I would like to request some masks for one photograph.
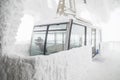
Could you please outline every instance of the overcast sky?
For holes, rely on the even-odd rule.
[[[120,23],[119,24],[120,14],[119,16],[120,12],[120,0],[87,0],[87,4],[85,4],[84,5],[83,0],[75,0],[76,4],[76,15],[81,17],[85,19],[87,19],[93,23],[93,25],[95,25],[101,27],[103,36],[103,41],[120,41],[120,37],[118,36],[120,33],[119,29]],[[22,18],[21,21],[22,19],[22,26],[29,25],[28,24],[30,19],[30,23],[31,21],[31,19],[35,21],[32,22],[33,25],[30,26],[32,26],[37,23],[42,22],[40,21],[56,18],[56,13],[59,0],[26,0],[26,2],[24,4],[24,12],[25,16],[24,17],[25,19]],[[33,18],[26,19],[26,17],[28,17],[29,16]],[[66,3],[68,3],[67,1],[69,0],[66,0]],[[23,24],[24,22],[24,25]]]

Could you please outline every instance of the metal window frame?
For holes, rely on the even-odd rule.
[[[70,43],[71,33],[73,21],[73,19],[70,19],[69,23],[67,25],[66,38],[65,50],[69,50],[70,48]]]
[[[33,33],[36,32],[45,32],[45,37],[44,46],[44,50],[43,55],[48,55],[46,53],[46,49],[48,37],[49,31],[66,31],[65,44],[64,43],[65,47],[64,45],[64,50],[69,50],[70,48],[70,44],[71,36],[72,32],[71,34],[72,30],[73,24],[78,25],[81,27],[84,27],[84,44],[86,47],[87,43],[87,34],[88,28],[87,30],[88,26],[85,25],[85,24],[73,22],[73,19],[70,19],[69,22],[56,23],[50,24],[40,25],[36,25],[34,26],[32,35],[31,40],[30,51],[30,55],[32,55],[31,52],[32,41],[33,37]],[[95,34],[94,37],[95,37],[94,42],[94,46],[96,49],[96,30],[99,30],[100,32],[100,43],[102,41],[101,32],[102,31],[96,28],[91,28],[91,42],[92,40],[92,30],[95,30]],[[60,24],[65,24],[66,25],[66,29],[55,29],[49,30],[50,26],[55,25],[62,25]],[[34,30],[36,26],[37,27],[43,27],[46,26],[47,27],[46,30]],[[96,55],[95,53],[94,57]]]
[[[55,29],[53,30],[47,30],[49,31],[63,31],[68,29]],[[45,32],[46,30],[36,30],[33,32]]]
[[[46,48],[47,42],[48,39],[47,38],[48,38],[48,35],[49,35],[49,31],[66,31],[67,32],[67,29],[55,29],[55,30],[50,30],[48,29],[48,31],[47,31],[47,38],[46,38],[45,48]],[[49,27],[50,28],[51,25],[48,25]],[[46,54],[46,51],[44,55],[48,55]],[[66,23],[63,24],[68,25]],[[67,26],[66,26],[67,27]],[[46,49],[45,50],[46,50]],[[65,49],[64,49],[65,50]],[[49,55],[49,54],[48,54]]]
[[[39,27],[48,26],[49,24],[49,26],[53,25],[57,25],[66,24],[70,23],[67,21],[65,22],[61,22],[48,24],[36,25],[33,27]]]
[[[63,24],[67,25],[69,23],[67,22],[64,22],[60,23],[56,23],[50,24],[40,25],[36,25],[34,26],[32,35],[31,40],[31,44],[33,40],[32,41],[33,37],[33,33],[40,32],[45,32],[45,37],[44,46],[44,50],[43,55],[47,55],[46,52],[47,41],[48,39],[47,40],[49,31],[66,31],[67,33],[67,27],[66,25],[66,29],[53,29],[49,30],[50,26],[55,25],[59,25]],[[47,27],[46,30],[34,30],[36,26],[37,27],[43,27],[46,26]],[[30,55],[32,55],[31,52],[32,43],[30,46]]]
[[[95,57],[96,55],[96,28],[91,28],[91,42],[93,41],[92,38],[92,32],[94,31],[95,32],[94,37],[95,37],[94,40],[94,46],[92,48],[92,57]],[[95,51],[93,51],[94,48]],[[91,44],[91,45],[92,45],[93,44]]]
[[[85,25],[84,29],[85,27],[84,37],[85,35],[84,42],[85,47],[87,44],[87,27]]]
[[[46,55],[46,47],[47,43],[46,45],[48,36],[49,25],[48,24],[46,31],[45,37],[44,48],[44,53],[42,54]]]
[[[100,40],[99,41],[101,41],[99,42],[99,51],[101,51],[101,42],[102,42],[102,31],[100,29],[98,30],[99,31],[99,38]],[[100,52],[99,53],[100,53]]]
[[[79,24],[80,23],[72,22],[72,24],[77,25],[84,28],[84,46],[86,46],[87,45],[87,26],[83,25],[83,24]],[[69,49],[70,49],[70,41],[69,41]],[[71,34],[73,34],[70,32],[70,37],[71,37]],[[72,31],[72,27],[71,27],[71,31]],[[72,25],[71,25],[72,26]]]

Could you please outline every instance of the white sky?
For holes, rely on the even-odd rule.
[[[18,42],[31,40],[32,32],[34,24],[34,18],[30,15],[26,14],[22,17],[24,18],[21,18],[21,23],[19,27],[16,39],[17,41]]]
[[[113,3],[113,5],[110,3],[114,0],[110,0],[108,4],[106,0],[106,2],[107,3],[101,2],[105,0],[98,1],[100,2],[95,2],[95,0],[91,0],[91,2],[88,1],[88,5],[87,7],[89,8],[88,11],[86,10],[85,5],[81,6],[80,10],[79,9],[78,3],[79,1],[77,0],[75,1],[78,1],[77,4],[77,14],[80,14],[81,17],[92,21],[91,22],[95,23],[94,24],[99,23],[99,19],[100,20],[102,20],[103,22],[101,25],[97,24],[99,25],[96,25],[102,28],[102,36],[103,41],[120,41],[120,37],[118,35],[120,34],[120,30],[119,28],[120,24],[119,20],[120,22],[120,8],[118,8],[110,13],[110,5],[111,6],[113,6],[114,6],[114,7],[112,7],[111,7],[112,9],[113,10],[113,8],[116,8]],[[25,9],[24,13],[25,13],[24,17],[20,20],[22,20],[22,22],[18,31],[18,36],[15,38],[19,41],[22,41],[29,40],[31,36],[31,32],[35,21],[35,24],[37,21],[37,23],[43,20],[45,20],[49,18],[54,18],[56,17],[55,13],[56,14],[57,5],[59,0],[50,0],[52,1],[47,0],[43,1],[39,0],[33,1],[35,0],[31,1],[33,0],[27,0],[27,2],[25,4]],[[104,22],[106,20],[109,20],[105,22]],[[116,1],[117,4],[117,1],[116,0],[114,2]],[[111,14],[110,16],[108,15]],[[92,16],[95,15],[94,17]],[[101,6],[102,4],[102,8]],[[93,5],[94,4],[96,5]],[[95,7],[96,6],[98,7]],[[94,10],[96,11],[93,11]],[[92,14],[89,14],[90,13]],[[31,16],[32,15],[34,16]],[[109,17],[111,18],[108,18]],[[94,19],[95,18],[97,19]],[[98,22],[97,20],[98,19]]]
[[[117,8],[116,10],[112,12],[110,18],[108,22],[103,24],[102,24],[101,28],[102,26],[102,33],[103,31],[102,37],[103,35],[103,41],[120,41],[120,36],[119,38],[120,30],[120,8]]]

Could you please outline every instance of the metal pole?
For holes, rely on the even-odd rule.
[[[46,46],[48,35],[49,26],[48,24],[45,37],[44,48],[44,53],[42,54],[46,55],[46,49],[47,51]]]
[[[68,41],[68,45],[67,49],[69,50],[70,48],[70,44],[71,32],[72,29],[73,19],[70,19],[69,28]]]
[[[85,36],[84,40],[84,44],[86,47],[87,43],[87,27],[85,25],[85,33],[84,33],[85,35],[84,38]]]

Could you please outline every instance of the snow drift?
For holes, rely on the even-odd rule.
[[[40,55],[42,56],[26,57],[22,57],[14,55],[5,55],[0,57],[0,80],[73,80],[73,79],[78,76],[74,76],[80,71],[77,71],[78,67],[83,73],[83,70],[88,64],[91,60],[91,48],[89,47],[81,47],[83,48],[78,48],[67,51],[65,51],[54,54],[48,56]],[[85,69],[84,71],[86,72]]]

